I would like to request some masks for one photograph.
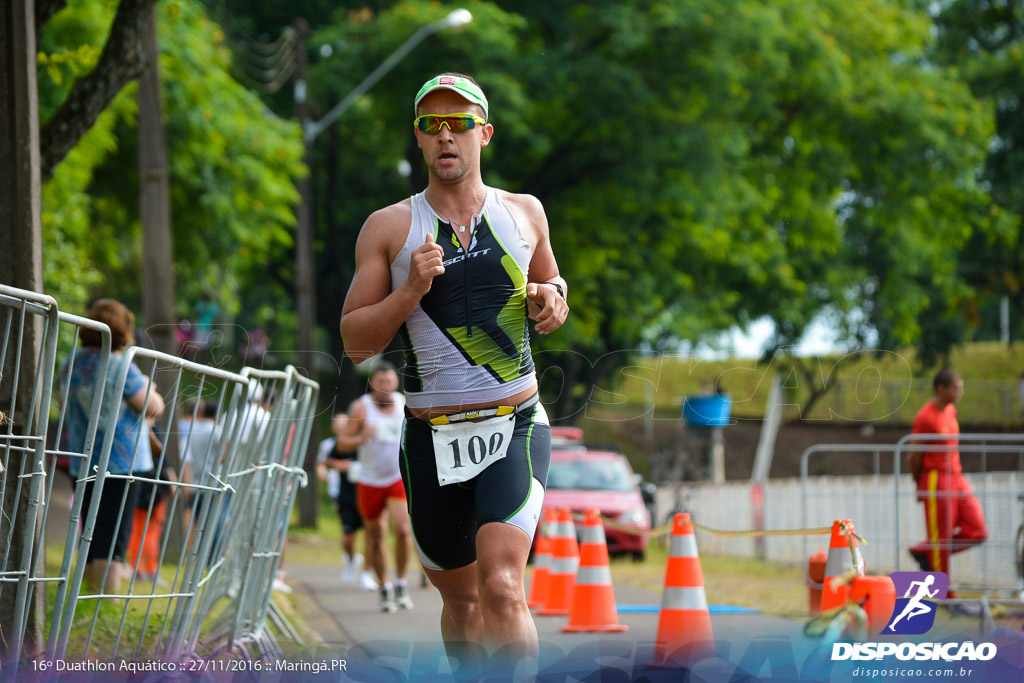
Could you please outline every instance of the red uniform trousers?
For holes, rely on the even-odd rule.
[[[988,535],[981,506],[977,498],[973,495],[969,484],[962,474],[930,469],[924,469],[918,482],[918,499],[924,502],[925,519],[928,539],[910,548],[911,553],[924,555],[931,570],[950,574],[949,560],[951,553],[961,552],[985,541]]]
[[[167,513],[167,500],[160,500],[154,504],[149,520],[148,528],[146,528],[147,514],[147,509],[138,507],[134,508],[134,521],[126,561],[129,565],[134,566],[141,550],[141,559],[138,565],[138,572],[155,576],[159,569],[159,555]],[[142,537],[145,528],[145,538]]]

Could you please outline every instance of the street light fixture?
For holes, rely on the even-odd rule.
[[[412,35],[393,53],[355,88],[339,102],[319,121],[304,121],[305,143],[309,144],[342,114],[363,94],[375,84],[417,45],[428,36],[443,30],[467,24],[472,20],[472,15],[468,10],[461,8],[453,11],[442,19],[423,26]]]

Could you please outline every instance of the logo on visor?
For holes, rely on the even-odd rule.
[[[452,77],[441,77],[439,80],[439,85],[454,85],[456,80]]]
[[[884,635],[896,634],[911,635],[924,634],[933,626],[937,608],[937,602],[945,599],[948,591],[949,581],[948,575],[942,572],[908,572],[891,573],[897,597],[903,595],[898,598],[888,625],[880,632]]]

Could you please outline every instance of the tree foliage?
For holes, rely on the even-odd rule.
[[[915,345],[938,354],[970,332],[969,312],[985,291],[1016,291],[1021,199],[1015,138],[1020,74],[1019,18],[981,0],[942,3],[936,20],[918,2],[817,0],[743,0],[544,2],[317,1],[299,8],[264,1],[209,0],[232,42],[277,39],[294,12],[304,11],[313,29],[307,48],[310,111],[318,119],[419,28],[462,6],[473,12],[472,23],[428,37],[313,144],[320,324],[340,357],[337,319],[352,274],[354,237],[370,212],[424,188],[427,179],[411,130],[413,93],[425,79],[444,69],[472,73],[488,92],[496,135],[484,155],[485,182],[540,197],[549,215],[554,250],[571,289],[572,315],[560,333],[534,341],[542,371],[557,369],[563,378],[559,416],[568,417],[638,349],[664,349],[767,316],[777,324],[777,347],[797,342],[815,317],[828,315],[853,347]],[[279,120],[295,111],[287,88],[264,98],[276,116],[228,76],[230,55],[223,36],[194,0],[161,4],[162,69],[165,77],[179,281],[187,298],[210,286],[226,297],[236,292],[252,322],[292,325],[289,285],[294,276],[288,234],[301,144],[296,126]],[[90,254],[85,269],[131,264],[137,232],[129,167],[134,155],[132,106],[116,102],[46,188],[72,217],[49,221],[63,241]],[[101,38],[114,5],[79,3],[51,19],[41,73],[46,81],[94,58]],[[107,231],[102,245],[80,243],[96,231]],[[549,372],[543,388],[556,394],[560,382]],[[56,101],[61,81],[41,85]],[[985,268],[990,257],[1001,265],[997,279]]]
[[[954,71],[928,62],[931,23],[927,14],[892,0],[858,3],[742,0],[655,3],[637,2],[466,3],[475,20],[463,29],[440,33],[406,59],[338,124],[340,189],[330,250],[345,267],[357,227],[371,210],[421,188],[426,180],[408,127],[412,93],[426,77],[446,69],[471,72],[488,90],[496,133],[484,161],[485,181],[539,196],[548,211],[556,255],[573,292],[571,321],[556,335],[535,342],[543,364],[566,375],[564,416],[641,346],[662,348],[768,315],[777,323],[779,345],[797,342],[815,316],[829,311],[853,345],[891,347],[916,343],[933,321],[953,318],[969,290],[955,263],[971,237],[993,231],[986,188],[978,178],[992,126],[990,113]],[[315,35],[310,48],[331,44],[333,54],[313,65],[311,84],[323,112],[419,26],[441,17],[454,6],[406,0],[379,13],[351,12]],[[408,183],[395,173],[394,163],[405,156],[417,171]]]
[[[985,102],[994,114],[995,128],[984,167],[982,181],[993,199],[988,211],[994,230],[972,235],[958,270],[971,289],[964,301],[964,315],[949,330],[940,330],[934,335],[942,338],[944,332],[955,341],[972,336],[977,339],[997,339],[999,335],[999,302],[1004,295],[1010,299],[1012,335],[1015,340],[1024,336],[1024,244],[1021,240],[1022,217],[1024,213],[1024,118],[1020,115],[1024,93],[1024,8],[1018,3],[993,0],[956,0],[936,4],[935,22],[938,38],[931,53],[934,60],[954,68],[969,85],[974,95]]]
[[[243,287],[267,278],[268,264],[287,260],[297,197],[293,180],[303,171],[301,133],[297,125],[273,114],[256,96],[229,76],[231,57],[222,32],[195,0],[176,0],[159,4],[161,61],[171,173],[176,278],[182,314],[205,292],[214,294],[234,312],[239,311]],[[138,173],[134,86],[121,92],[65,160],[44,188],[45,276],[48,290],[57,292],[64,301],[80,305],[100,291],[138,303],[141,230],[138,221]],[[44,118],[57,110],[75,79],[93,68],[113,20],[115,4],[109,3],[74,3],[47,22],[40,57],[40,108]]]

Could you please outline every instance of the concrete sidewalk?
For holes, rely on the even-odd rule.
[[[403,671],[408,680],[415,678],[410,672],[424,666],[434,672],[445,673],[439,621],[442,606],[439,594],[433,587],[421,588],[418,572],[409,578],[414,609],[391,614],[378,612],[378,595],[339,580],[340,567],[328,565],[301,565],[288,562],[287,567],[289,581],[295,588],[298,607],[324,641],[324,648],[369,662],[382,662]],[[614,587],[620,622],[630,627],[626,633],[563,633],[559,628],[567,623],[567,617],[534,616],[542,647],[542,659],[556,658],[560,653],[573,659],[592,657],[601,647],[610,647],[620,657],[626,652],[637,661],[649,661],[653,652],[657,630],[660,593],[625,585]],[[716,614],[712,605],[712,623],[720,655],[738,659],[754,640],[781,638],[794,643],[803,642],[802,623],[765,614]],[[647,613],[632,610],[637,606],[648,608]]]

